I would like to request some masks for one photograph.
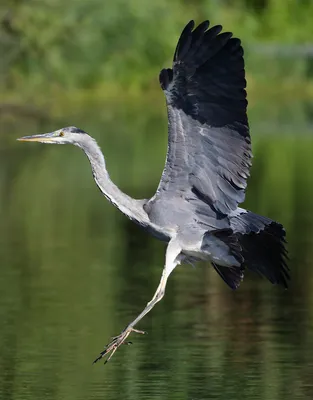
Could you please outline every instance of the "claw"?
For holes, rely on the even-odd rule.
[[[139,334],[147,334],[147,332],[145,331],[139,330],[132,328],[132,331]]]
[[[94,364],[99,361],[102,357],[102,353],[100,353],[100,356],[99,356],[94,360],[92,364]]]
[[[109,357],[105,360],[104,364],[105,364],[110,361],[110,360],[116,351],[122,344],[127,345],[131,345],[132,343],[131,341],[127,342],[125,342],[126,338],[128,337],[131,332],[133,332],[141,334],[146,334],[146,332],[132,328],[133,327],[127,327],[121,334],[117,336],[113,337],[110,343],[104,347],[104,349],[100,354],[93,362],[93,365],[107,355]]]

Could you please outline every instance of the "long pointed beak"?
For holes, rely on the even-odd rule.
[[[19,141],[24,141],[41,142],[53,142],[55,137],[56,136],[51,136],[54,134],[52,133],[45,133],[47,134],[42,134],[27,136],[22,137],[17,139]]]

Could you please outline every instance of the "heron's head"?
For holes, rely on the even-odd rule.
[[[86,132],[76,127],[72,126],[70,127],[66,127],[53,132],[43,134],[39,134],[30,136],[25,136],[16,140],[22,141],[37,142],[49,144],[70,144],[79,145],[83,141],[85,137],[89,137]]]

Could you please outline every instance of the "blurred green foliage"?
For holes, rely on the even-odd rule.
[[[312,42],[313,34],[313,2],[293,0],[170,0],[147,1],[142,0],[26,0],[2,0],[0,7],[0,52],[3,56],[1,64],[1,89],[5,99],[19,102],[21,93],[35,103],[47,103],[46,95],[55,96],[59,93],[59,101],[62,105],[62,95],[70,90],[81,91],[89,90],[95,96],[104,92],[108,96],[116,93],[125,95],[130,92],[145,91],[158,87],[157,75],[160,69],[170,64],[175,44],[182,28],[188,20],[195,19],[199,22],[204,19],[210,19],[213,24],[223,24],[224,28],[233,32],[242,39],[247,50],[249,66],[248,77],[251,73],[256,80],[252,80],[251,91],[255,89],[255,82],[262,82],[263,69],[258,56],[258,46],[262,43],[272,43],[287,44]],[[293,89],[299,85],[299,81],[307,80],[308,68],[307,60],[292,57],[284,72],[286,76],[290,75]],[[267,76],[280,81],[283,62],[272,60]],[[300,90],[306,90],[307,85],[303,84]]]

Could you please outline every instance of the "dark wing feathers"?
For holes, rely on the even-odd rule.
[[[285,231],[282,225],[266,217],[261,216],[251,212],[242,210],[242,213],[237,212],[230,216],[230,224],[231,228],[237,237],[242,249],[242,255],[244,258],[244,266],[266,277],[272,284],[280,284],[287,288],[289,278],[289,269],[287,265],[287,251],[285,247]]]
[[[244,267],[224,267],[212,262],[212,266],[224,281],[231,289],[236,290],[239,286],[244,277]]]
[[[173,61],[175,62],[177,61],[186,55],[190,47],[192,40],[192,35],[189,33],[193,30],[194,26],[194,21],[190,21],[186,26],[182,32],[175,51]]]
[[[160,84],[166,95],[169,121],[169,132],[167,160],[157,192],[151,201],[151,206],[169,192],[179,193],[187,199],[191,193],[209,205],[214,211],[227,215],[244,200],[247,176],[251,165],[251,147],[246,110],[247,105],[245,87],[246,87],[243,52],[239,39],[233,38],[230,32],[221,33],[222,27],[218,25],[208,29],[209,22],[205,21],[193,30],[195,22],[191,21],[184,29],[178,42],[174,56],[173,69],[163,69],[160,74]]]
[[[287,251],[285,247],[285,231],[282,225],[270,219],[242,209],[238,209],[229,215],[231,236],[225,236],[226,230],[223,237],[223,231],[218,231],[213,234],[219,237],[225,242],[229,244],[229,248],[231,252],[241,263],[240,267],[236,266],[226,267],[218,265],[216,262],[212,263],[213,267],[225,282],[233,289],[237,289],[244,275],[245,267],[267,278],[273,284],[280,284],[287,288],[290,277],[287,262],[288,258]],[[238,257],[242,257],[242,260]]]

